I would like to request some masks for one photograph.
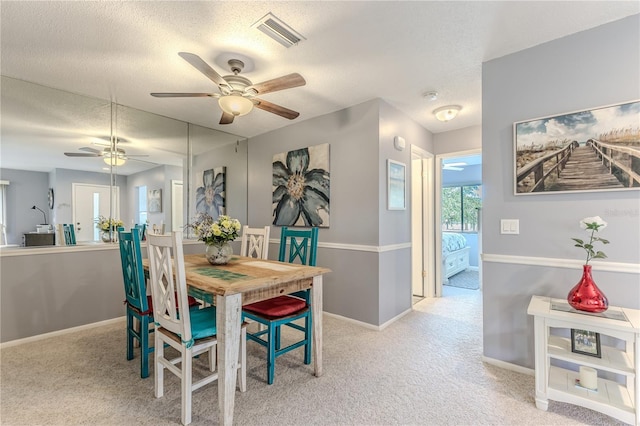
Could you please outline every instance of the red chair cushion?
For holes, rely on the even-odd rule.
[[[275,318],[287,316],[295,313],[307,307],[305,300],[285,295],[243,306],[243,309],[259,315],[271,318]]]
[[[148,310],[144,312],[140,312],[141,315],[153,315],[153,307],[152,296],[147,294]],[[199,306],[199,302],[193,297],[192,296],[188,296],[188,300],[189,308],[191,308],[195,306]],[[177,295],[176,297],[176,308],[177,306]],[[138,309],[134,307],[131,308],[135,308],[137,312]],[[126,300],[125,303],[127,303]]]

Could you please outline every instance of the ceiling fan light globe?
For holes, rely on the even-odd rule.
[[[103,159],[106,164],[112,166],[121,166],[125,164],[126,160],[123,158],[119,156],[107,156],[103,157]]]
[[[242,116],[248,114],[253,108],[253,102],[249,99],[241,96],[235,95],[227,95],[219,98],[219,105],[222,110],[227,113],[236,116]]]
[[[451,120],[455,118],[461,109],[461,107],[457,105],[448,105],[450,106],[445,106],[434,110],[433,113],[439,121],[446,122]]]

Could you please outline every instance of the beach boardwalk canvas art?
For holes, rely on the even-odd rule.
[[[515,176],[514,185],[516,195],[541,193],[640,189],[640,100],[616,105],[514,123],[515,157]]]
[[[273,225],[283,226],[329,227],[330,209],[329,143],[290,151],[274,155],[273,160],[272,187]]]
[[[201,173],[202,179],[197,183],[196,196],[196,213],[206,213],[215,220],[218,216],[226,214],[226,167],[222,166],[211,169],[205,170]]]

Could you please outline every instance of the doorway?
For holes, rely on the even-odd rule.
[[[411,260],[412,305],[427,297],[433,297],[435,293],[434,254],[434,247],[432,243],[434,234],[433,176],[434,166],[434,159],[433,155],[415,146],[411,146],[411,235],[412,245]]]
[[[480,149],[445,154],[436,156],[435,193],[435,229],[436,297],[442,297],[443,285],[454,285],[456,280],[461,287],[481,289],[481,244],[482,238],[480,225],[481,219],[482,158]],[[456,247],[456,240],[461,240]],[[462,260],[466,255],[467,259]]]
[[[99,230],[95,227],[96,220],[99,216],[103,216],[107,218],[111,217],[115,219],[119,219],[119,186],[113,186],[113,213],[111,213],[111,188],[107,185],[96,185],[80,183],[72,183],[72,198],[73,214],[72,218],[75,226],[76,237],[77,241],[100,241],[100,237]]]

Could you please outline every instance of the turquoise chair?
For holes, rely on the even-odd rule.
[[[136,227],[132,228],[130,232],[124,232],[124,227],[118,227],[118,233],[124,284],[127,324],[127,360],[132,360],[134,356],[134,339],[139,341],[141,349],[141,378],[149,377],[148,364],[149,354],[153,352],[154,348],[149,346],[149,333],[155,330],[149,328],[153,323],[153,304],[151,295],[147,295],[145,275],[142,262],[140,230]],[[189,309],[199,309],[199,303],[192,297],[188,297]],[[139,331],[134,327],[134,317],[139,321]]]
[[[130,232],[124,232],[123,228],[119,228],[118,233],[124,283],[127,325],[127,360],[132,360],[134,356],[134,338],[139,341],[141,350],[141,378],[149,377],[148,358],[149,354],[153,352],[153,347],[149,347],[149,332],[154,330],[149,330],[149,325],[153,323],[152,305],[150,296],[146,295],[145,277],[143,268],[139,230],[133,227]],[[134,318],[138,319],[140,326],[139,331],[134,328]]]
[[[76,241],[74,225],[72,224],[63,224],[63,231],[66,245],[76,245]]]
[[[251,333],[247,331],[247,339],[257,342],[267,348],[267,378],[268,384],[273,384],[275,372],[275,361],[277,357],[301,346],[305,346],[304,359],[305,364],[311,364],[312,324],[310,290],[306,290],[289,295],[285,295],[243,306],[243,316],[265,326],[266,329]],[[314,227],[309,230],[293,230],[283,227],[281,233],[279,262],[298,263],[315,267],[318,239],[318,228]],[[283,324],[303,333],[305,337],[283,348],[280,347],[280,330]],[[304,327],[293,322],[304,318]]]
[[[136,228],[139,230],[140,238],[141,241],[146,241],[146,224],[135,224],[135,228]]]

